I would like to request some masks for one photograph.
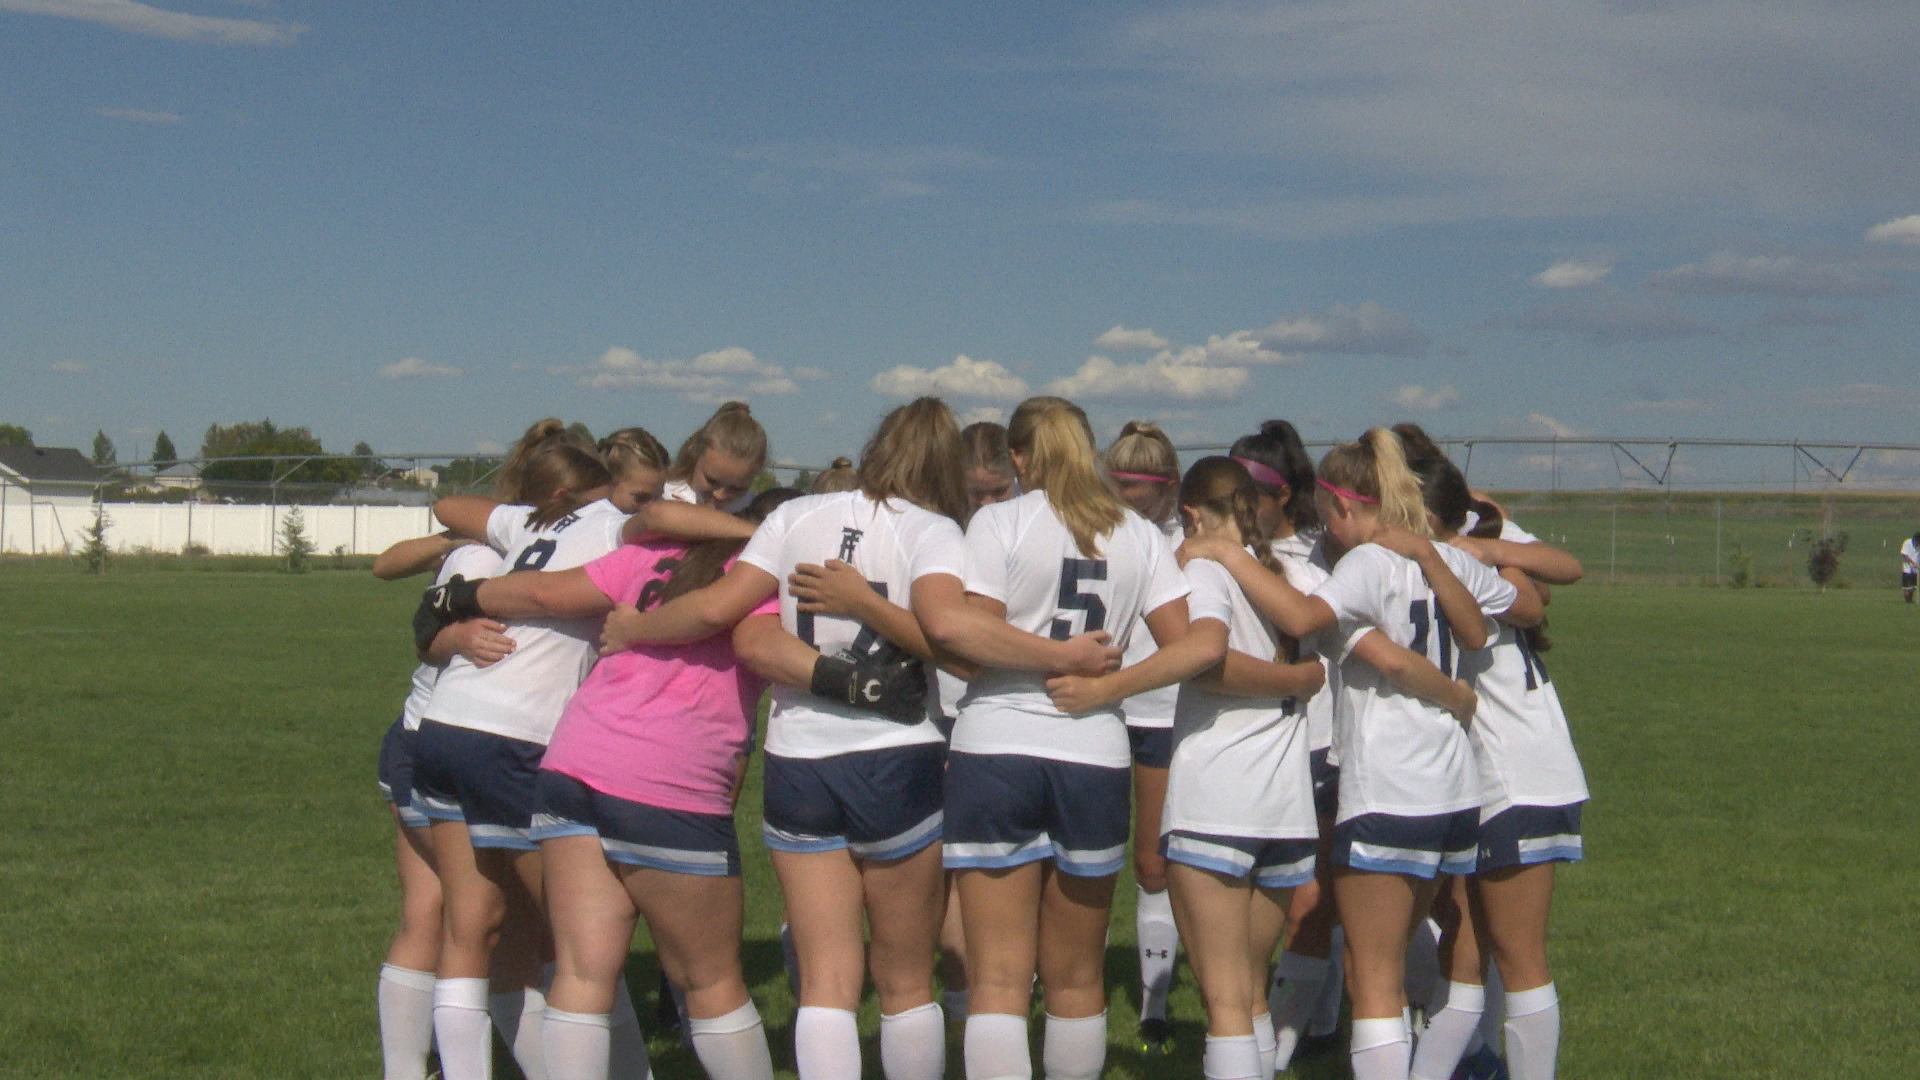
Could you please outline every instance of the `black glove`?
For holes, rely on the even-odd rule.
[[[416,650],[422,654],[426,653],[441,630],[455,622],[484,615],[478,603],[477,594],[482,578],[470,581],[459,575],[455,575],[444,584],[431,587],[423,592],[421,601],[413,616],[413,627]]]
[[[813,694],[826,700],[875,712],[899,724],[917,724],[926,719],[925,701],[926,685],[925,670],[920,660],[913,658],[891,661],[857,660],[843,653],[835,656],[822,655],[813,666],[810,689]]]

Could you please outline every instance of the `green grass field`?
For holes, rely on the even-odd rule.
[[[1,561],[0,734],[13,749],[0,803],[10,827],[0,842],[1,1075],[44,1077],[371,1077],[379,1074],[372,987],[394,916],[389,824],[372,779],[377,739],[402,699],[409,663],[405,621],[415,592],[356,572],[174,571],[155,562],[89,578],[67,562]],[[1595,794],[1586,819],[1588,861],[1562,874],[1554,942],[1565,1020],[1564,1077],[1909,1077],[1920,1067],[1920,1051],[1903,1021],[1920,965],[1920,906],[1913,898],[1916,811],[1909,793],[1920,715],[1910,683],[1920,645],[1920,611],[1889,588],[1743,589],[1582,586],[1555,591],[1551,668],[1572,719]],[[1194,1076],[1203,1026],[1190,976],[1175,993],[1179,1055],[1145,1061],[1126,1044],[1133,1027],[1130,885],[1122,881],[1110,952],[1114,1077]],[[749,842],[749,974],[781,1068],[791,1070],[791,1008],[775,937],[779,907],[763,853]],[[644,1013],[653,988],[653,958],[641,939],[629,971]],[[656,1041],[661,1076],[699,1076],[691,1055]],[[1344,1061],[1321,1061],[1298,1076],[1343,1076]],[[757,833],[752,796],[743,805],[742,837]]]

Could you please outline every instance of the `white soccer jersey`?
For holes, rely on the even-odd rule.
[[[1180,830],[1237,837],[1304,839],[1317,836],[1306,726],[1294,698],[1260,699],[1219,694],[1189,683],[1178,685],[1173,754],[1160,832]],[[1218,620],[1227,626],[1229,648],[1265,661],[1280,658],[1281,635],[1255,611],[1224,566],[1198,558],[1185,567],[1190,621]]]
[[[1302,593],[1311,594],[1328,578],[1330,571],[1323,534],[1316,531],[1273,540],[1270,548],[1282,564],[1288,583]],[[1314,638],[1301,642],[1302,655],[1320,655],[1326,679],[1323,689],[1304,703],[1308,745],[1313,751],[1328,748],[1333,744],[1334,719],[1340,686],[1340,665],[1326,655],[1338,652],[1335,648],[1322,649]]]
[[[1920,548],[1911,537],[1902,543],[1900,551],[1902,562],[1901,570],[1906,571],[1913,571],[1920,566]]]
[[[483,731],[523,741],[546,744],[565,704],[596,661],[601,618],[583,619],[519,619],[509,623],[517,648],[499,663],[479,669],[462,657],[455,657],[441,675],[425,715],[438,722]],[[488,518],[488,543],[502,555],[508,570],[563,570],[581,566],[618,548],[626,516],[605,499],[587,505],[540,529],[527,523],[527,506],[501,505]]]
[[[1173,725],[1179,688],[1177,684],[1150,691],[1125,699],[1120,705],[1127,727],[1163,729]],[[1144,617],[1136,623],[1122,661],[1124,667],[1136,664],[1156,651],[1157,646],[1145,624]],[[1170,557],[1182,539],[1182,531],[1177,518],[1153,524],[1165,540]]]
[[[976,510],[966,531],[965,590],[1004,603],[1009,625],[1059,641],[1094,630],[1107,630],[1116,646],[1126,649],[1142,614],[1185,596],[1188,589],[1162,536],[1154,526],[1129,510],[1093,558],[1082,554],[1071,533],[1056,515],[1043,490]],[[979,754],[1018,754],[1111,767],[1127,767],[1131,762],[1130,746],[1118,708],[1071,716],[1059,712],[1046,693],[1044,672],[983,669],[962,699],[952,745],[955,750]]]
[[[1368,664],[1349,655],[1342,661],[1343,701],[1336,719],[1334,752],[1342,768],[1337,821],[1372,813],[1425,816],[1479,807],[1482,793],[1471,746],[1463,727],[1446,712],[1398,690]],[[1342,642],[1350,642],[1370,626],[1386,634],[1389,639],[1429,658],[1445,673],[1454,675],[1461,651],[1418,564],[1374,544],[1364,544],[1343,555],[1317,593],[1334,609]],[[1447,545],[1435,546],[1487,617],[1507,610],[1517,596],[1514,586],[1480,562]]]
[[[964,557],[962,534],[953,520],[899,499],[877,503],[862,492],[850,491],[797,498],[780,506],[762,524],[742,552],[739,561],[759,568],[780,581],[781,625],[827,656],[847,652],[858,656],[909,655],[854,619],[799,613],[785,582],[796,565],[837,559],[857,568],[879,594],[901,607],[909,607],[912,584],[924,576],[939,574],[961,577]],[[791,758],[817,758],[890,747],[943,741],[931,717],[937,714],[939,695],[932,665],[928,665],[928,716],[916,725],[904,725],[867,711],[815,698],[806,688],[774,684],[766,747],[769,753]]]
[[[1460,675],[1474,685],[1480,703],[1469,732],[1483,789],[1481,816],[1483,822],[1514,805],[1559,806],[1587,800],[1588,791],[1562,707],[1542,659],[1528,646],[1526,636],[1503,623],[1487,648],[1467,653],[1462,659]]]
[[[499,554],[487,546],[476,544],[463,544],[448,553],[435,580],[436,585],[444,584],[456,575],[471,581],[494,576],[504,571],[505,563]],[[402,720],[405,730],[417,730],[443,668],[434,664],[420,663],[412,673],[410,693],[403,706]]]

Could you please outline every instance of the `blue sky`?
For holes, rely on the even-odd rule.
[[[815,462],[854,451],[881,410],[907,394],[939,391],[964,415],[993,416],[1029,392],[1060,391],[1083,402],[1106,434],[1129,416],[1157,417],[1183,443],[1229,440],[1269,415],[1292,418],[1310,438],[1350,437],[1368,423],[1416,419],[1438,434],[1664,436],[1920,443],[1920,81],[1912,77],[1912,0],[1352,0],[1186,4],[315,3],[293,0],[0,0],[0,420],[25,424],[43,445],[86,445],[101,427],[129,459],[162,428],[189,454],[208,424],[261,418],[310,426],[332,450],[364,440],[385,453],[496,449],[541,415],[651,428],[671,445],[724,397],[750,399],[784,460]]]

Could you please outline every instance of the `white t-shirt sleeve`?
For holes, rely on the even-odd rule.
[[[1238,587],[1230,573],[1219,564],[1207,559],[1193,559],[1183,571],[1189,587],[1188,600],[1188,614],[1191,622],[1212,618],[1231,628],[1233,611],[1232,596]]]
[[[526,534],[525,522],[529,511],[529,507],[512,504],[500,504],[489,513],[486,543],[497,552],[504,553],[517,546]]]
[[[1338,622],[1342,636],[1348,637],[1350,647],[1353,629],[1357,626],[1375,627],[1387,624],[1387,615],[1379,606],[1386,592],[1380,584],[1394,569],[1393,563],[1399,557],[1376,545],[1367,544],[1356,548],[1341,558],[1314,594],[1328,603]]]
[[[792,515],[787,513],[790,503],[776,508],[758,527],[739,555],[738,561],[759,568],[777,580],[783,578],[783,550]]]
[[[1004,604],[1008,599],[1009,536],[1010,514],[995,511],[1014,503],[1002,503],[981,508],[972,518],[964,538],[964,559],[962,580],[966,591],[981,595]]]
[[[967,549],[965,538],[958,525],[949,518],[931,513],[924,515],[911,515],[920,525],[913,535],[904,538],[910,546],[909,583],[931,575],[944,574],[965,580]]]

